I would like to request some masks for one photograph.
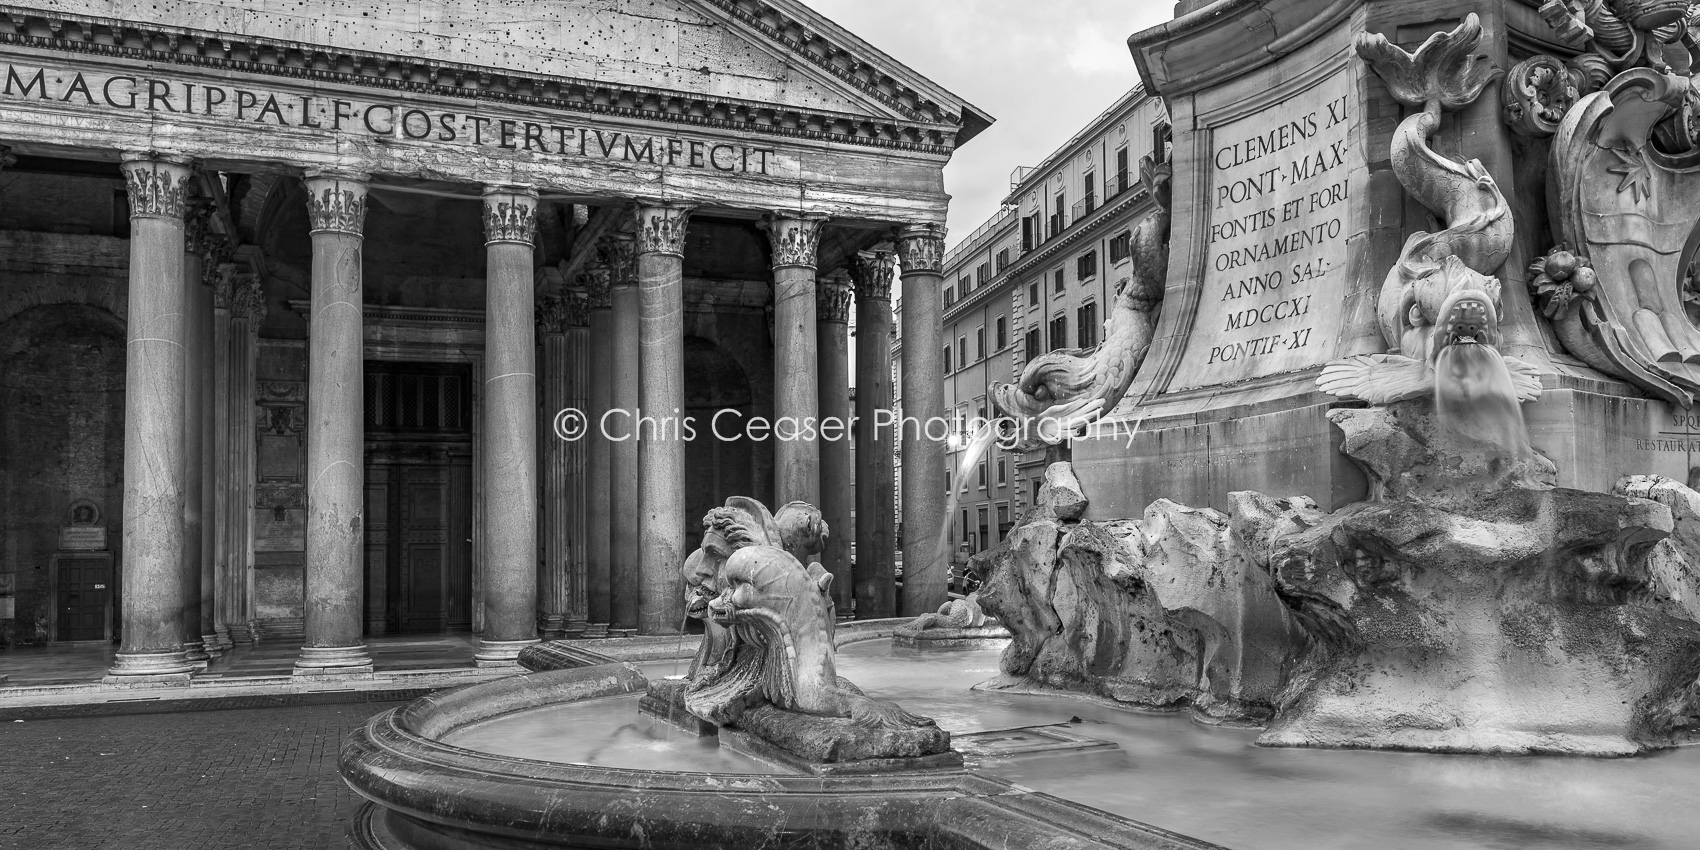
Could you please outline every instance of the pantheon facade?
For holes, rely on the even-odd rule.
[[[891,408],[890,336],[906,342],[905,414],[941,415],[940,267],[947,202],[941,168],[991,118],[795,0],[360,0],[356,2],[43,0],[0,7],[0,209],[0,630],[8,644],[118,641],[113,681],[178,680],[239,641],[296,641],[298,676],[370,672],[367,635],[475,631],[479,664],[505,665],[539,636],[674,633],[683,628],[679,568],[701,531],[696,520],[730,494],[818,504],[834,532],[826,555],[841,611],[895,616],[894,438],[903,449],[904,613],[934,609],[946,592],[929,550],[943,514],[943,447],[912,430],[876,427],[876,412]],[[798,432],[785,423],[852,419],[853,427]],[[902,328],[892,327],[894,286],[904,301]]]

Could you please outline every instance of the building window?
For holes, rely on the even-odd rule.
[[[1086,280],[1096,276],[1098,269],[1098,261],[1096,249],[1085,253],[1077,258],[1077,280]]]
[[[983,286],[987,283],[991,276],[991,263],[981,263],[976,270],[975,281],[975,287]]]
[[[947,307],[955,302],[955,288],[952,286],[947,286],[944,291],[944,303]]]
[[[1026,333],[1024,342],[1025,358],[1030,361],[1040,355],[1043,350],[1042,330],[1037,326]]]
[[[947,463],[946,472],[946,493],[948,494],[951,489],[952,472]]]
[[[1079,347],[1084,348],[1096,345],[1098,329],[1097,306],[1095,302],[1081,306],[1078,311]]]
[[[1053,212],[1050,217],[1047,238],[1053,237],[1062,231],[1066,226],[1066,194],[1058,193],[1054,199]]]
[[[1095,172],[1088,171],[1084,176],[1083,181],[1084,205],[1085,213],[1090,215],[1096,208],[1096,195]]]
[[[1109,261],[1113,264],[1126,259],[1130,254],[1131,231],[1123,231],[1110,239],[1108,248],[1109,254]]]
[[[1007,484],[1007,459],[1001,456],[996,459],[996,482],[997,486],[1002,487]],[[1005,509],[1000,509],[1000,523],[1003,518],[1002,515]]]
[[[1006,318],[1000,314],[995,321],[995,346],[994,350],[1000,351],[1006,347],[1007,343],[1007,325]]]
[[[1029,308],[1034,308],[1040,306],[1039,284],[1036,280],[1029,283],[1028,292],[1028,304]]]
[[[1036,213],[1022,218],[1022,244],[1023,254],[1032,250],[1038,245],[1040,214]]]
[[[998,523],[998,532],[1000,541],[1007,538],[1012,528],[1009,516],[1009,505],[1006,503],[999,505],[997,509]]]
[[[959,368],[965,368],[970,362],[967,357],[966,336],[964,335],[958,337],[957,348],[957,357]]]
[[[952,355],[950,346],[947,345],[943,347],[943,356],[942,360],[944,373],[949,375],[952,370],[951,365]]]
[[[981,460],[977,468],[977,480],[978,488],[982,490],[987,489],[988,484],[987,465],[985,460]]]
[[[968,276],[964,275],[958,281],[958,287],[959,296],[965,298],[972,291],[973,287],[972,281]]]
[[[1065,314],[1053,318],[1050,324],[1051,350],[1067,348],[1067,319]]]
[[[976,332],[976,344],[977,360],[983,360],[986,355],[986,330],[984,326],[979,326]]]
[[[1060,268],[1054,271],[1054,281],[1053,288],[1056,293],[1061,293],[1065,291],[1065,285],[1064,270]]]
[[[1171,125],[1166,121],[1161,121],[1153,126],[1152,141],[1152,158],[1154,162],[1163,162],[1167,160],[1168,145],[1172,137]]]
[[[1001,273],[1010,264],[1010,255],[1008,247],[999,251],[996,256],[996,270]]]
[[[1130,184],[1129,161],[1129,151],[1125,146],[1117,150],[1116,155],[1115,195],[1127,191]]]

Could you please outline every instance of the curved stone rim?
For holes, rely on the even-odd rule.
[[[443,735],[479,720],[545,705],[636,693],[647,683],[636,667],[623,663],[523,675],[432,694],[373,717],[345,739],[338,764],[346,783],[379,810],[362,813],[353,831],[366,847],[393,850],[408,846],[406,835],[419,835],[439,844],[515,840],[529,847],[593,842],[606,847],[657,847],[838,846],[853,833],[880,837],[879,844],[952,847],[1138,848],[1144,850],[1220,850],[1213,845],[1025,788],[984,773],[967,770],[869,776],[686,773],[566,764],[483,753],[441,743]]]

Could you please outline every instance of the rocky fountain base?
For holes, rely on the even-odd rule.
[[[1158,501],[1139,520],[1081,521],[1085,500],[1065,463],[1049,469],[1041,504],[977,568],[987,577],[980,601],[1013,632],[999,679],[982,687],[1018,690],[1062,690],[1147,708],[1191,711],[1205,721],[1265,725],[1260,744],[1464,752],[1626,755],[1681,742],[1696,724],[1700,645],[1694,590],[1700,567],[1700,494],[1664,479],[1626,479],[1613,495],[1556,488],[1552,464],[1533,454],[1515,462],[1454,443],[1435,426],[1430,402],[1421,400],[1330,414],[1347,435],[1343,448],[1374,480],[1377,498],[1327,515],[1307,499],[1235,493],[1228,513]]]

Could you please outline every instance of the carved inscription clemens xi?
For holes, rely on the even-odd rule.
[[[1302,368],[1329,359],[1334,345],[1326,329],[1335,328],[1346,289],[1347,236],[1353,231],[1347,205],[1357,188],[1349,175],[1363,168],[1350,138],[1353,104],[1351,76],[1344,69],[1305,89],[1248,115],[1212,128],[1210,138],[1201,296],[1186,356],[1174,385],[1175,389],[1226,383]]]

